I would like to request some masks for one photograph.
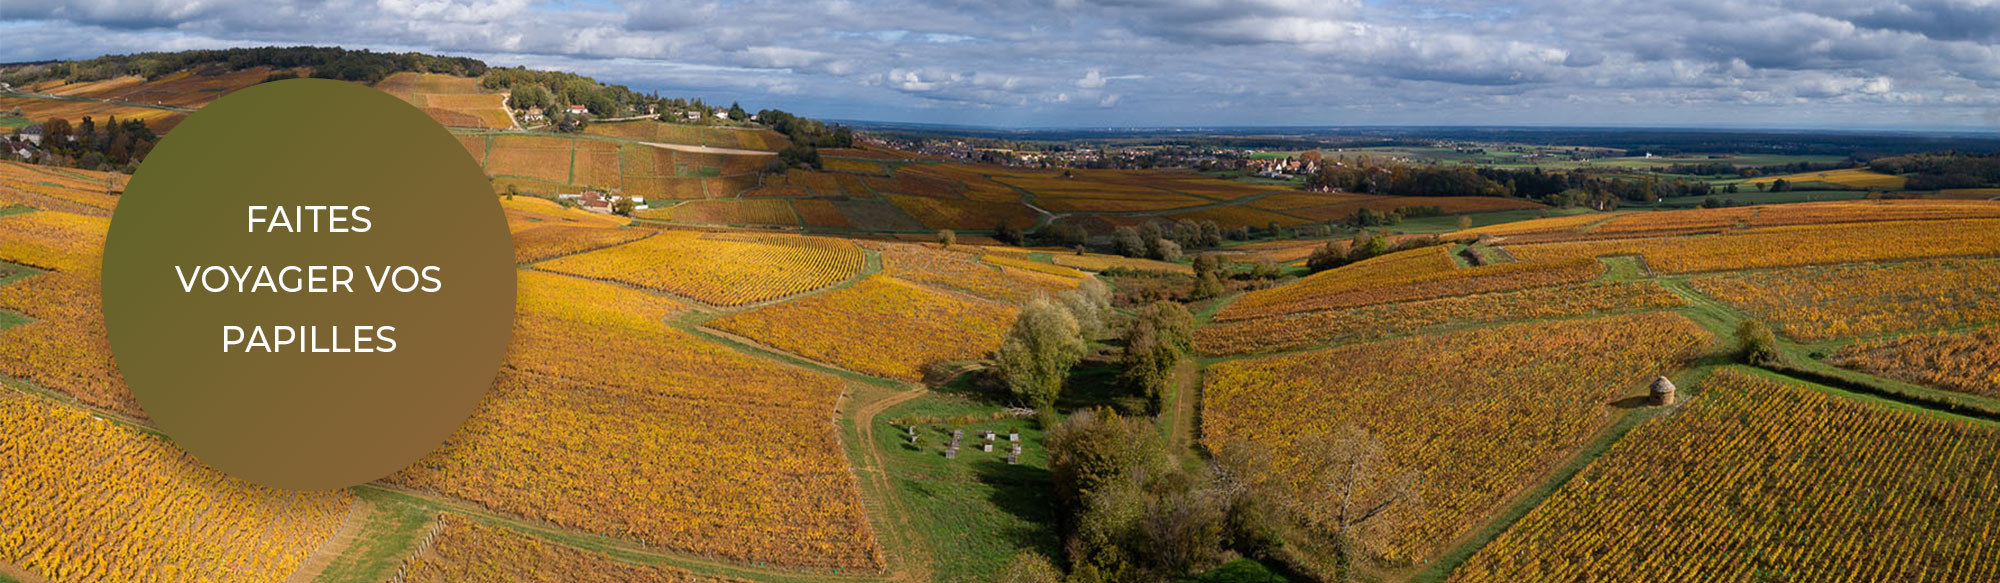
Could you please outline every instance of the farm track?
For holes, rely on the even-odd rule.
[[[354,505],[343,519],[341,526],[330,538],[324,541],[305,562],[286,579],[284,583],[310,583],[318,579],[321,574],[361,536],[372,515],[376,510],[375,505],[366,499],[357,499]]]
[[[876,444],[874,435],[875,418],[885,410],[929,394],[929,388],[920,386],[875,401],[856,409],[851,416],[859,447],[866,451],[873,465],[868,468],[855,468],[858,474],[867,474],[866,480],[873,482],[875,490],[884,501],[881,508],[891,515],[881,520],[896,526],[894,536],[877,532],[878,545],[885,538],[890,536],[899,539],[900,553],[891,553],[892,561],[899,563],[902,568],[891,574],[891,580],[918,583],[931,581],[935,578],[929,550],[914,535],[918,530],[911,520],[909,510],[895,493],[895,486],[888,474],[886,458]]]
[[[42,577],[34,573],[4,561],[0,561],[0,577],[11,578],[19,581],[19,583],[54,583],[50,580]]]

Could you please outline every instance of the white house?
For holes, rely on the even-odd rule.
[[[729,116],[728,111],[718,109],[713,112],[713,116],[718,119],[728,120]]]
[[[573,104],[568,106],[567,112],[572,115],[581,115],[589,113],[588,108],[583,105],[577,105]]]

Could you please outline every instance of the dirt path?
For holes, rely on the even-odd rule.
[[[1169,445],[1176,454],[1191,454],[1196,444],[1196,415],[1198,410],[1202,370],[1201,365],[1193,358],[1184,358],[1182,363],[1177,368],[1174,379],[1176,393],[1170,426]]]
[[[286,579],[284,583],[309,583],[317,579],[331,563],[343,554],[361,535],[375,510],[374,503],[364,499],[359,499],[347,514],[338,530],[329,538],[321,544],[309,558]]]
[[[860,470],[864,478],[875,484],[875,491],[882,493],[889,515],[886,521],[893,525],[897,537],[905,543],[904,547],[918,547],[915,527],[910,521],[908,509],[904,507],[887,472],[886,458],[875,444],[874,421],[877,415],[890,408],[928,394],[930,390],[921,386],[873,402],[855,410],[852,417],[860,447],[868,454],[872,467]],[[915,582],[928,582],[934,579],[931,558],[924,548],[904,548],[900,558],[903,568],[890,576],[892,580]]]
[[[53,583],[47,579],[21,568],[17,567],[10,563],[4,561],[0,561],[0,577],[6,577],[18,580],[22,583]]]
[[[776,152],[753,150],[748,150],[692,145],[641,141],[640,144],[659,148],[697,153],[735,155],[775,156]]]

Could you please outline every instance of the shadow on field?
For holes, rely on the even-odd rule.
[[[1009,465],[996,460],[974,463],[975,473],[980,481],[994,487],[989,501],[996,507],[1035,526],[1014,528],[996,534],[1023,548],[1032,548],[1048,556],[1057,556],[1055,500],[1051,494],[1050,472],[1044,469],[1025,465]]]

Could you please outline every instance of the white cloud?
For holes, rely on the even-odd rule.
[[[2000,6],[1976,0],[1516,0],[990,0],[837,0],[808,7],[776,0],[619,0],[552,5],[526,0],[87,0],[48,2],[0,1],[0,23],[10,38],[1,60],[85,58],[108,52],[266,45],[319,44],[468,55],[497,64],[565,68],[648,91],[739,99],[749,105],[886,120],[911,116],[1088,124],[1261,123],[1275,118],[1297,123],[1617,123],[1629,120],[1758,123],[1782,113],[1785,123],[1817,125],[1953,120],[1982,126],[2000,90]],[[1257,105],[1216,111],[1214,102]]]

